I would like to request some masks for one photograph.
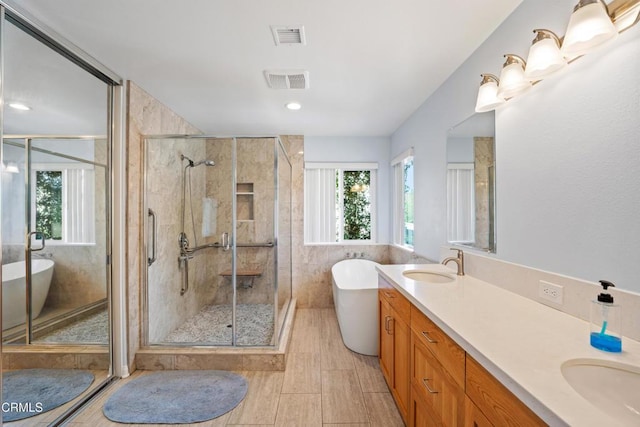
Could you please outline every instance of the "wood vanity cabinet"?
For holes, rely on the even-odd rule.
[[[542,426],[547,425],[494,377],[487,371],[396,289],[379,276],[379,359],[381,369],[405,424],[411,427],[429,427],[433,426],[460,427]]]
[[[382,279],[379,279],[379,361],[382,372],[394,398],[401,416],[406,423],[408,419],[408,411],[410,395],[409,365],[410,361],[410,308],[412,304],[394,288]]]
[[[424,410],[434,421],[434,425],[455,427],[464,425],[464,392],[465,352],[421,312],[412,306],[411,311],[411,327],[412,331],[411,346],[411,365],[412,403],[410,417],[410,426],[416,426],[421,424],[421,419],[426,417],[419,412]]]

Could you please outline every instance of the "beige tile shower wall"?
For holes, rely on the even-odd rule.
[[[239,191],[253,194],[236,195],[236,189],[232,188],[232,177],[231,140],[218,140],[207,143],[207,157],[216,160],[216,167],[207,175],[207,197],[215,199],[218,205],[216,222],[218,234],[227,231],[234,236],[237,243],[262,243],[274,241],[274,212],[275,194],[274,187],[275,143],[274,139],[245,139],[237,139],[236,157],[237,161],[236,176]],[[259,277],[242,279],[238,277],[237,303],[258,304],[274,303],[275,265],[275,248],[253,248],[237,247],[237,271],[256,270],[262,273]],[[221,276],[221,272],[231,270],[231,257],[229,253],[213,249],[209,258],[209,276],[214,284],[216,304],[227,304],[231,302],[233,291],[230,277]],[[234,234],[230,228],[232,224],[232,204],[236,196],[238,225]]]
[[[161,342],[173,330],[199,311],[211,298],[211,287],[206,274],[206,255],[205,251],[196,253],[185,269],[185,264],[178,262],[180,252],[178,237],[183,230],[182,221],[182,210],[183,174],[186,163],[180,160],[181,153],[197,162],[204,159],[206,154],[204,141],[196,140],[175,139],[164,141],[155,141],[150,144],[147,154],[147,205],[156,213],[158,238],[156,260],[148,269],[148,292],[149,336],[150,342]],[[192,248],[205,242],[202,235],[202,201],[205,196],[206,173],[211,168],[202,165],[186,170],[186,177],[184,230]],[[181,296],[181,288],[188,278],[188,291]]]
[[[128,349],[129,369],[135,370],[134,359],[141,342],[142,328],[141,293],[142,274],[146,268],[146,262],[143,244],[143,231],[141,225],[142,216],[143,169],[143,135],[164,134],[195,134],[200,133],[197,129],[133,83],[127,81],[127,97],[128,101],[127,116],[127,180],[128,184],[127,193],[127,304],[129,326]]]

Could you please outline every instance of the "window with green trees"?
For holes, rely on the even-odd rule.
[[[45,239],[61,240],[62,238],[62,171],[50,171],[36,171],[35,197],[36,199],[35,208],[36,230],[44,234]]]
[[[334,243],[354,241],[359,242],[375,242],[377,238],[376,227],[376,193],[377,163],[340,163],[308,162],[305,164],[304,219],[304,237],[305,243]]]
[[[337,177],[336,181],[338,198],[342,193],[342,203],[337,203],[337,206],[342,206],[342,219],[338,210],[338,221],[339,225],[338,230],[342,229],[342,238],[337,240],[371,240],[372,237],[371,198],[370,188],[371,184],[371,171],[367,170],[361,170],[357,171],[342,171],[342,184],[341,186],[340,171],[337,172]]]

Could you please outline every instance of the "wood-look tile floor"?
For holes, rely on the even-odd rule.
[[[249,388],[246,397],[234,410],[213,420],[189,425],[199,427],[238,426],[280,426],[303,427],[325,426],[356,427],[402,427],[403,423],[379,368],[377,358],[353,353],[345,347],[342,341],[334,309],[297,309],[289,350],[287,369],[283,372],[251,371],[238,372],[248,378]],[[146,374],[151,371],[137,371],[129,378],[119,381],[66,425],[80,427],[122,426],[106,419],[102,413],[102,407],[109,395],[130,380]]]

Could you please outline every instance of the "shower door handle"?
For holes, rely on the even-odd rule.
[[[230,248],[230,240],[229,233],[227,232],[223,232],[221,236],[222,247],[223,251],[228,251]]]
[[[45,247],[45,238],[44,233],[33,231],[28,234],[27,239],[27,248],[30,252],[34,252],[43,250]],[[42,246],[40,248],[34,249],[32,248],[31,243],[31,238],[34,234],[35,235],[37,240],[39,234]]]
[[[151,217],[152,223],[152,242],[151,246],[153,255],[150,257],[148,257],[148,266],[150,266],[156,261],[157,247],[157,221],[155,212],[149,208],[148,211],[148,216]]]

